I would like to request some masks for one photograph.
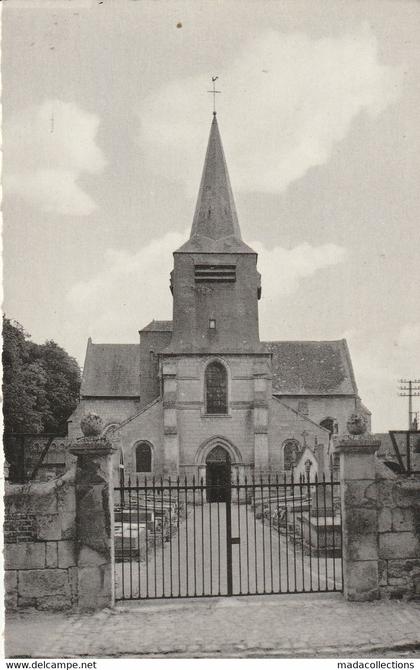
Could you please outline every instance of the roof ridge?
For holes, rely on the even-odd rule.
[[[90,341],[89,346],[95,347],[93,346],[114,346],[112,347],[119,346],[139,346],[139,343],[135,342],[128,343],[114,342],[116,343],[101,342],[95,343],[91,342]]]

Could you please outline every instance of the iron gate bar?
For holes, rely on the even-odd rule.
[[[212,547],[212,516],[211,514],[212,506],[213,505],[209,504],[209,522],[210,550],[210,591],[212,594],[213,588],[212,589],[213,584],[213,576]]]
[[[272,552],[272,526],[271,503],[271,478],[269,473],[268,478],[268,494],[269,516],[269,534],[270,556],[270,571],[271,589],[271,593],[273,593],[273,575]]]
[[[202,566],[202,595],[204,595],[205,585],[204,559],[204,512],[203,489],[203,479],[201,476],[200,483],[201,489],[200,493],[201,505],[201,529],[202,551],[202,555],[201,553],[202,558],[201,562]]]
[[[305,588],[305,577],[304,562],[303,539],[303,532],[301,532],[301,543],[300,541],[301,549],[301,556],[302,578],[302,589],[304,592]],[[299,478],[299,485],[300,509],[300,517],[302,520],[303,516],[302,492],[301,477],[301,475]]]
[[[324,544],[326,545],[327,540],[326,533],[326,518],[327,514],[326,501],[325,478],[325,474],[323,472],[323,489],[324,511]],[[325,578],[326,590],[328,590],[328,568],[327,555],[327,551],[325,551]]]
[[[307,478],[307,495],[309,503],[308,514],[309,512],[309,518],[311,518],[312,506],[312,501],[310,487],[310,480],[311,479]],[[310,592],[313,588],[312,575],[312,551],[309,554],[309,564],[310,586]],[[312,546],[312,536],[311,525],[309,522],[308,527],[309,545]]]
[[[231,508],[231,487],[226,485],[226,498],[225,502],[226,524],[226,552],[227,574],[227,595],[232,596],[233,592],[232,559],[232,531]]]
[[[240,500],[239,477],[239,473],[237,472],[236,482],[237,486],[236,490],[237,500],[237,509],[238,531],[238,538],[233,538],[231,543],[239,544],[240,546],[241,538],[240,511]],[[243,594],[242,593],[242,574],[241,547],[239,547],[238,557],[239,561],[239,595]]]
[[[138,475],[133,483],[130,478],[117,487],[121,556],[115,567],[119,574],[118,600],[146,598],[207,597],[225,595],[251,595],[292,592],[297,593],[342,591],[342,559],[339,554],[342,544],[341,512],[335,503],[340,484],[331,477],[311,480],[300,476],[296,481],[292,472],[290,477],[263,477],[250,483],[245,475],[242,484],[237,474],[235,483],[225,482],[223,503],[219,494],[216,503],[205,503],[204,495],[215,499],[201,478],[198,484],[194,476],[191,485],[185,476],[183,484],[170,479],[139,483]],[[249,532],[249,509],[254,514],[253,533]],[[254,544],[254,567],[251,561],[252,540]],[[232,517],[232,507],[236,502],[236,514]],[[236,524],[236,533],[233,533],[233,518]],[[212,514],[217,504],[216,520]],[[233,543],[239,548],[232,552]],[[203,509],[208,504],[208,515]],[[252,584],[251,573],[256,580]]]
[[[290,585],[289,562],[289,545],[288,528],[289,524],[288,513],[288,507],[286,503],[285,510],[285,518],[286,540],[286,561],[287,583],[287,592],[289,592]],[[286,474],[284,474],[283,481],[284,485],[286,485]]]
[[[319,506],[318,487],[317,485],[315,489],[316,495],[316,503],[317,525],[317,559],[318,557],[317,564],[317,583],[319,589],[320,581],[320,572],[319,551],[320,547],[319,546]],[[318,478],[316,473],[315,479],[315,483],[318,484]]]

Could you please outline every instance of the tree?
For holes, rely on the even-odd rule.
[[[5,433],[55,433],[64,433],[66,429],[66,422],[77,405],[80,386],[80,369],[75,359],[53,341],[49,341],[41,345],[32,342],[29,335],[19,323],[3,317],[3,404]]]

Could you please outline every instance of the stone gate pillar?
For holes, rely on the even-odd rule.
[[[112,606],[114,599],[114,582],[113,578],[114,556],[113,538],[114,534],[112,454],[115,449],[106,437],[100,437],[102,421],[97,415],[89,414],[80,421],[84,436],[75,441],[69,451],[77,457],[75,482],[76,504],[76,536],[78,579],[78,605],[81,610],[94,610]]]
[[[346,599],[354,601],[373,600],[379,598],[378,547],[378,522],[375,454],[381,443],[365,433],[365,427],[361,427],[362,419],[354,416],[348,422],[349,434],[337,439],[336,450],[340,456],[341,505],[342,512],[343,538],[342,542],[344,595]]]

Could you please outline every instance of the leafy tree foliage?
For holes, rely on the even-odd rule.
[[[76,407],[80,386],[80,370],[76,360],[68,355],[66,351],[52,341],[48,341],[41,345],[32,342],[29,335],[19,323],[3,316],[3,407],[5,431],[9,433],[65,433],[67,419]]]

